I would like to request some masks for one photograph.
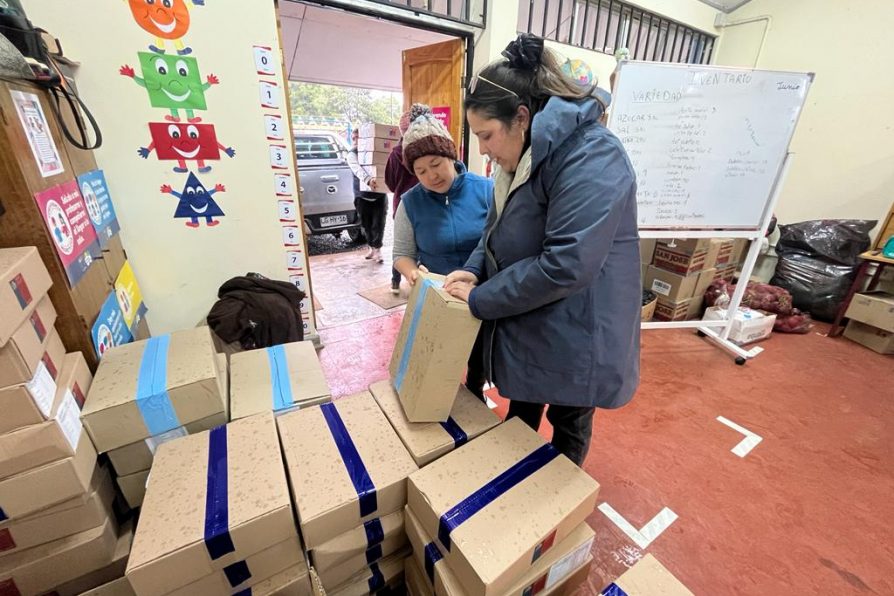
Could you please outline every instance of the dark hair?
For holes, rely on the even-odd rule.
[[[473,80],[465,100],[465,108],[476,112],[489,119],[498,119],[509,128],[521,105],[527,106],[532,116],[540,111],[551,97],[560,97],[568,99],[584,99],[592,93],[593,87],[582,86],[563,72],[562,66],[563,62],[557,54],[544,46],[544,39],[530,34],[521,34],[502,51],[503,59],[482,68]]]

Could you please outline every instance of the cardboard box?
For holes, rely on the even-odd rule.
[[[166,443],[157,450],[127,570],[127,576],[136,592],[144,596],[167,594],[272,546],[296,536],[284,467],[273,414],[261,414]]]
[[[456,388],[462,378],[481,323],[471,313],[466,303],[452,297],[443,290],[444,276],[423,273],[420,282],[415,284],[411,293],[389,367],[390,374],[409,422],[443,422],[448,419],[456,397]]]
[[[90,590],[84,592],[79,596],[136,596],[126,577],[119,577],[119,578]]]
[[[676,253],[690,256],[694,255],[705,254],[709,251],[712,239],[708,238],[695,238],[691,239],[678,239],[662,240],[658,242],[658,246],[664,247],[669,249]]]
[[[45,420],[50,414],[57,387],[54,377],[43,362],[41,362],[33,379],[26,384],[0,389],[0,412],[4,412],[0,419],[0,433],[4,433],[33,424],[37,424]]]
[[[733,239],[714,239],[712,242],[712,246],[716,246],[717,255],[714,263],[705,266],[706,268],[730,264],[733,264],[733,256],[736,245],[736,241]]]
[[[329,596],[363,596],[380,591],[386,587],[393,587],[398,585],[403,581],[404,567],[408,552],[401,553],[388,558],[367,568],[361,573],[356,575],[347,582],[332,590],[324,591]]]
[[[366,555],[369,551],[373,551],[370,555],[375,554],[376,547],[400,534],[404,534],[404,515],[402,510],[383,517],[370,520],[361,525],[338,536],[313,549],[310,554],[315,568],[326,569],[336,566],[355,557]]]
[[[363,572],[370,566],[405,549],[408,543],[405,531],[393,535],[385,540],[375,547],[357,556],[330,567],[322,567],[317,564],[315,567],[325,590],[332,590],[345,583],[358,573]]]
[[[885,355],[890,354],[894,354],[894,333],[888,332],[871,326],[855,320],[851,320],[845,329],[844,336],[872,350]]]
[[[331,400],[330,390],[313,344],[310,340],[233,354],[231,358],[230,369],[230,413],[233,420],[264,412],[281,412],[292,408],[320,404]]]
[[[706,267],[707,252],[703,252],[690,255],[678,252],[662,244],[657,244],[653,259],[653,265],[662,269],[682,275],[691,275],[699,272]]]
[[[746,239],[737,239],[733,241],[734,243],[732,253],[729,263],[732,264],[738,265],[744,262],[750,248],[750,241]]]
[[[421,423],[409,422],[397,395],[390,381],[381,381],[370,386],[370,391],[418,466],[423,467],[442,456],[500,424],[501,420],[486,404],[478,399],[462,385],[459,386],[454,404],[447,422]]]
[[[579,586],[579,582],[573,584],[569,581],[576,575],[576,571],[587,565],[595,537],[595,533],[585,522],[578,526],[562,541],[549,550],[534,563],[528,571],[515,579],[511,589],[501,593],[507,596],[523,596],[527,594],[550,595],[571,593]],[[411,558],[415,564],[427,572],[423,579],[429,592],[437,596],[459,596],[467,593],[443,557],[443,553],[436,541],[427,536],[412,511],[406,512],[407,530],[414,554]]]
[[[399,141],[402,136],[398,126],[393,125],[370,123],[362,124],[359,130],[360,139],[374,138],[383,139],[389,139],[395,141]]]
[[[149,339],[151,336],[146,315],[141,316],[134,332],[134,341],[143,341]]]
[[[124,476],[151,468],[155,453],[159,445],[171,440],[210,429],[228,422],[228,417],[224,412],[215,415],[159,435],[154,436],[108,452],[107,454],[117,475]]]
[[[405,582],[409,596],[434,596],[434,592],[432,586],[427,581],[425,574],[420,568],[414,557],[410,556],[405,562]]]
[[[746,307],[740,307],[734,318],[734,322],[728,339],[738,345],[746,345],[766,338],[771,335],[776,319],[776,314],[769,315]],[[711,307],[706,310],[703,320],[724,320],[728,318],[728,310],[717,307]]]
[[[869,292],[871,293],[855,294],[846,312],[846,317],[890,333],[894,333],[894,295],[883,292]]]
[[[139,471],[128,475],[116,477],[116,482],[127,504],[132,510],[141,507],[145,497],[147,485],[150,473],[150,469]]]
[[[0,387],[7,387],[24,383],[33,378],[38,365],[47,352],[47,348],[57,316],[56,312],[49,298],[45,296],[39,302],[35,309],[13,334],[5,346],[0,347]]]
[[[112,516],[112,505],[115,495],[111,479],[108,472],[94,475],[91,491],[85,502],[75,498],[68,502],[61,508],[48,510],[4,524],[0,528],[0,556],[4,556],[47,543],[103,525],[106,519]]]
[[[52,283],[50,276],[40,257],[36,248],[32,247],[0,248],[0,346],[4,346],[10,338],[27,319],[37,306],[42,297],[46,295]]]
[[[314,594],[311,585],[309,570],[306,564],[302,563],[283,571],[253,586],[251,592],[251,596],[310,596]]]
[[[639,240],[640,248],[641,264],[648,265],[652,263],[652,261],[657,243],[657,239],[651,238],[642,238]]]
[[[76,310],[84,319],[91,328],[110,293],[114,291],[114,280],[109,278],[106,267],[101,260],[97,258],[88,268],[84,275],[71,290],[71,296]]]
[[[503,593],[542,556],[572,533],[594,509],[599,488],[598,483],[565,457],[561,455],[518,418],[508,421],[414,474],[409,479],[408,494],[409,506],[428,536],[437,536],[448,564],[470,596],[486,596]],[[475,494],[486,494],[486,500],[474,503]],[[486,514],[480,514],[482,507],[487,507]]]
[[[192,596],[206,594],[230,594],[249,589],[252,596],[256,594],[253,586],[283,571],[301,564],[307,565],[299,537],[295,536],[263,550],[225,568],[171,592],[166,596]]]
[[[110,237],[108,244],[102,251],[101,261],[105,269],[108,279],[114,284],[127,259],[121,240],[120,233]]]
[[[77,352],[65,356],[62,362],[62,369],[48,420],[0,435],[0,479],[6,478],[63,458],[74,455],[82,433],[80,418],[80,405],[75,395],[83,396],[83,391],[89,390],[92,377],[82,354]]]
[[[120,526],[112,561],[104,567],[88,573],[78,578],[57,586],[53,591],[53,595],[66,596],[134,596],[134,592],[128,581],[123,576],[133,540],[133,523],[129,521]]]
[[[719,265],[716,269],[715,279],[722,279],[726,281],[732,282],[735,278],[738,271],[738,264],[728,264],[726,265]]]
[[[208,327],[199,327],[112,348],[102,359],[82,413],[82,420],[99,452],[103,453],[226,411],[225,401],[221,393],[216,357]]]
[[[376,182],[375,189],[372,188],[372,180],[368,183],[361,181],[360,184],[360,191],[385,193],[390,192],[384,177],[373,178]],[[376,166],[370,166],[376,169],[380,169],[384,172],[384,167],[380,165]]]
[[[402,510],[407,501],[406,478],[418,468],[370,394],[363,392],[331,403],[289,413],[277,418],[283,451],[288,469],[293,500],[296,506],[303,537],[308,548],[313,549],[369,520]]]
[[[358,141],[358,152],[367,152],[384,153],[388,154],[399,144],[399,140],[395,139],[381,138],[360,138]]]
[[[358,160],[361,165],[368,166],[375,166],[385,168],[390,154],[391,150],[383,151],[364,151],[362,150],[358,152]]]
[[[89,438],[85,433],[81,433],[75,455],[10,477],[0,481],[0,521],[7,519],[15,520],[85,494],[89,491],[92,476],[97,468],[97,456]]]
[[[118,528],[113,519],[107,519],[102,526],[4,557],[0,558],[0,588],[3,594],[42,594],[87,572],[99,569],[112,562],[118,540]]]
[[[652,265],[648,267],[644,284],[644,288],[653,292],[666,302],[678,303],[693,297],[699,285],[700,273],[696,273],[689,275],[681,275]]]
[[[689,590],[674,576],[650,554],[646,554],[643,558],[621,575],[619,579],[612,583],[601,592],[605,596],[613,596],[619,594],[625,594],[629,596],[693,596],[693,593]]]

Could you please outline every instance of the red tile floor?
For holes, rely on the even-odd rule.
[[[894,445],[890,429],[894,427],[893,362],[845,339],[832,340],[817,333],[801,336],[775,335],[764,344],[765,352],[742,368],[734,365],[729,357],[688,331],[650,331],[643,334],[641,389],[624,409],[597,412],[591,451],[583,468],[602,484],[598,504],[606,503],[629,524],[629,534],[636,536],[665,507],[678,517],[643,548],[598,509],[587,520],[597,533],[592,572],[579,594],[595,594],[649,551],[697,595],[894,594]],[[403,314],[398,310],[323,329],[321,358],[335,397],[365,389],[372,382],[387,377],[387,365]],[[730,452],[745,436],[716,420],[721,415],[763,438],[744,458]],[[363,268],[365,287],[387,282],[387,266]],[[359,259],[356,252],[315,263],[312,268],[335,266],[342,259]],[[324,309],[333,308],[332,295],[318,290]],[[506,412],[506,401],[491,392],[501,414]],[[547,438],[552,431],[545,420],[540,432]]]

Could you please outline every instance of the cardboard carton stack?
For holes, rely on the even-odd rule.
[[[388,192],[387,186],[385,182],[385,169],[389,155],[400,142],[401,137],[399,127],[383,124],[367,123],[361,126],[359,131],[358,154],[358,160],[376,181],[376,192]],[[369,185],[361,182],[361,191],[372,191]]]
[[[518,419],[512,419],[412,475],[409,481],[406,525],[413,551],[414,562],[408,565],[408,583],[423,594],[485,596],[497,594],[571,594],[589,569],[594,534],[585,521],[595,506],[599,486],[594,480]]]
[[[260,413],[272,411],[277,414],[331,401],[330,390],[312,341],[303,341],[233,354],[230,360],[230,417],[234,420]]]
[[[137,596],[249,593],[274,593],[286,584],[297,584],[294,593],[309,594],[310,586],[304,550],[295,526],[276,425],[272,414],[264,413],[165,443],[157,451],[125,575]]]
[[[852,300],[845,315],[850,319],[844,336],[881,354],[894,354],[894,294],[879,291],[856,294]]]
[[[333,402],[288,413],[277,418],[292,494],[302,533],[314,570],[327,593],[331,595],[367,594],[400,582],[403,577],[405,559],[409,551],[402,512],[407,502],[407,477],[419,469],[371,395],[365,392]]]
[[[0,249],[0,432],[0,591],[18,594],[42,593],[56,588],[60,594],[69,593],[58,588],[84,574],[92,574],[113,564],[120,533],[111,511],[114,492],[108,472],[98,464],[96,452],[78,417],[93,378],[82,353],[66,354],[54,326],[56,313],[47,295],[51,279],[35,248]],[[89,577],[80,582],[88,589],[102,583],[101,579],[89,586]]]
[[[226,361],[214,352],[209,329],[205,326],[116,347],[104,355],[81,413],[81,419],[99,453],[107,453],[117,476],[117,483],[129,505],[135,508],[142,503],[147,479],[157,447],[164,442],[227,423],[228,418],[227,405]]]

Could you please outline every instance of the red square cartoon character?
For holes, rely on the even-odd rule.
[[[187,173],[186,161],[196,161],[199,172],[205,173],[211,170],[211,166],[204,164],[208,160],[219,160],[221,150],[231,158],[235,156],[235,150],[220,143],[217,138],[214,124],[157,122],[149,122],[149,126],[152,142],[148,147],[141,147],[137,153],[145,159],[155,150],[159,160],[174,160],[178,162],[178,166],[173,169],[176,173]]]

